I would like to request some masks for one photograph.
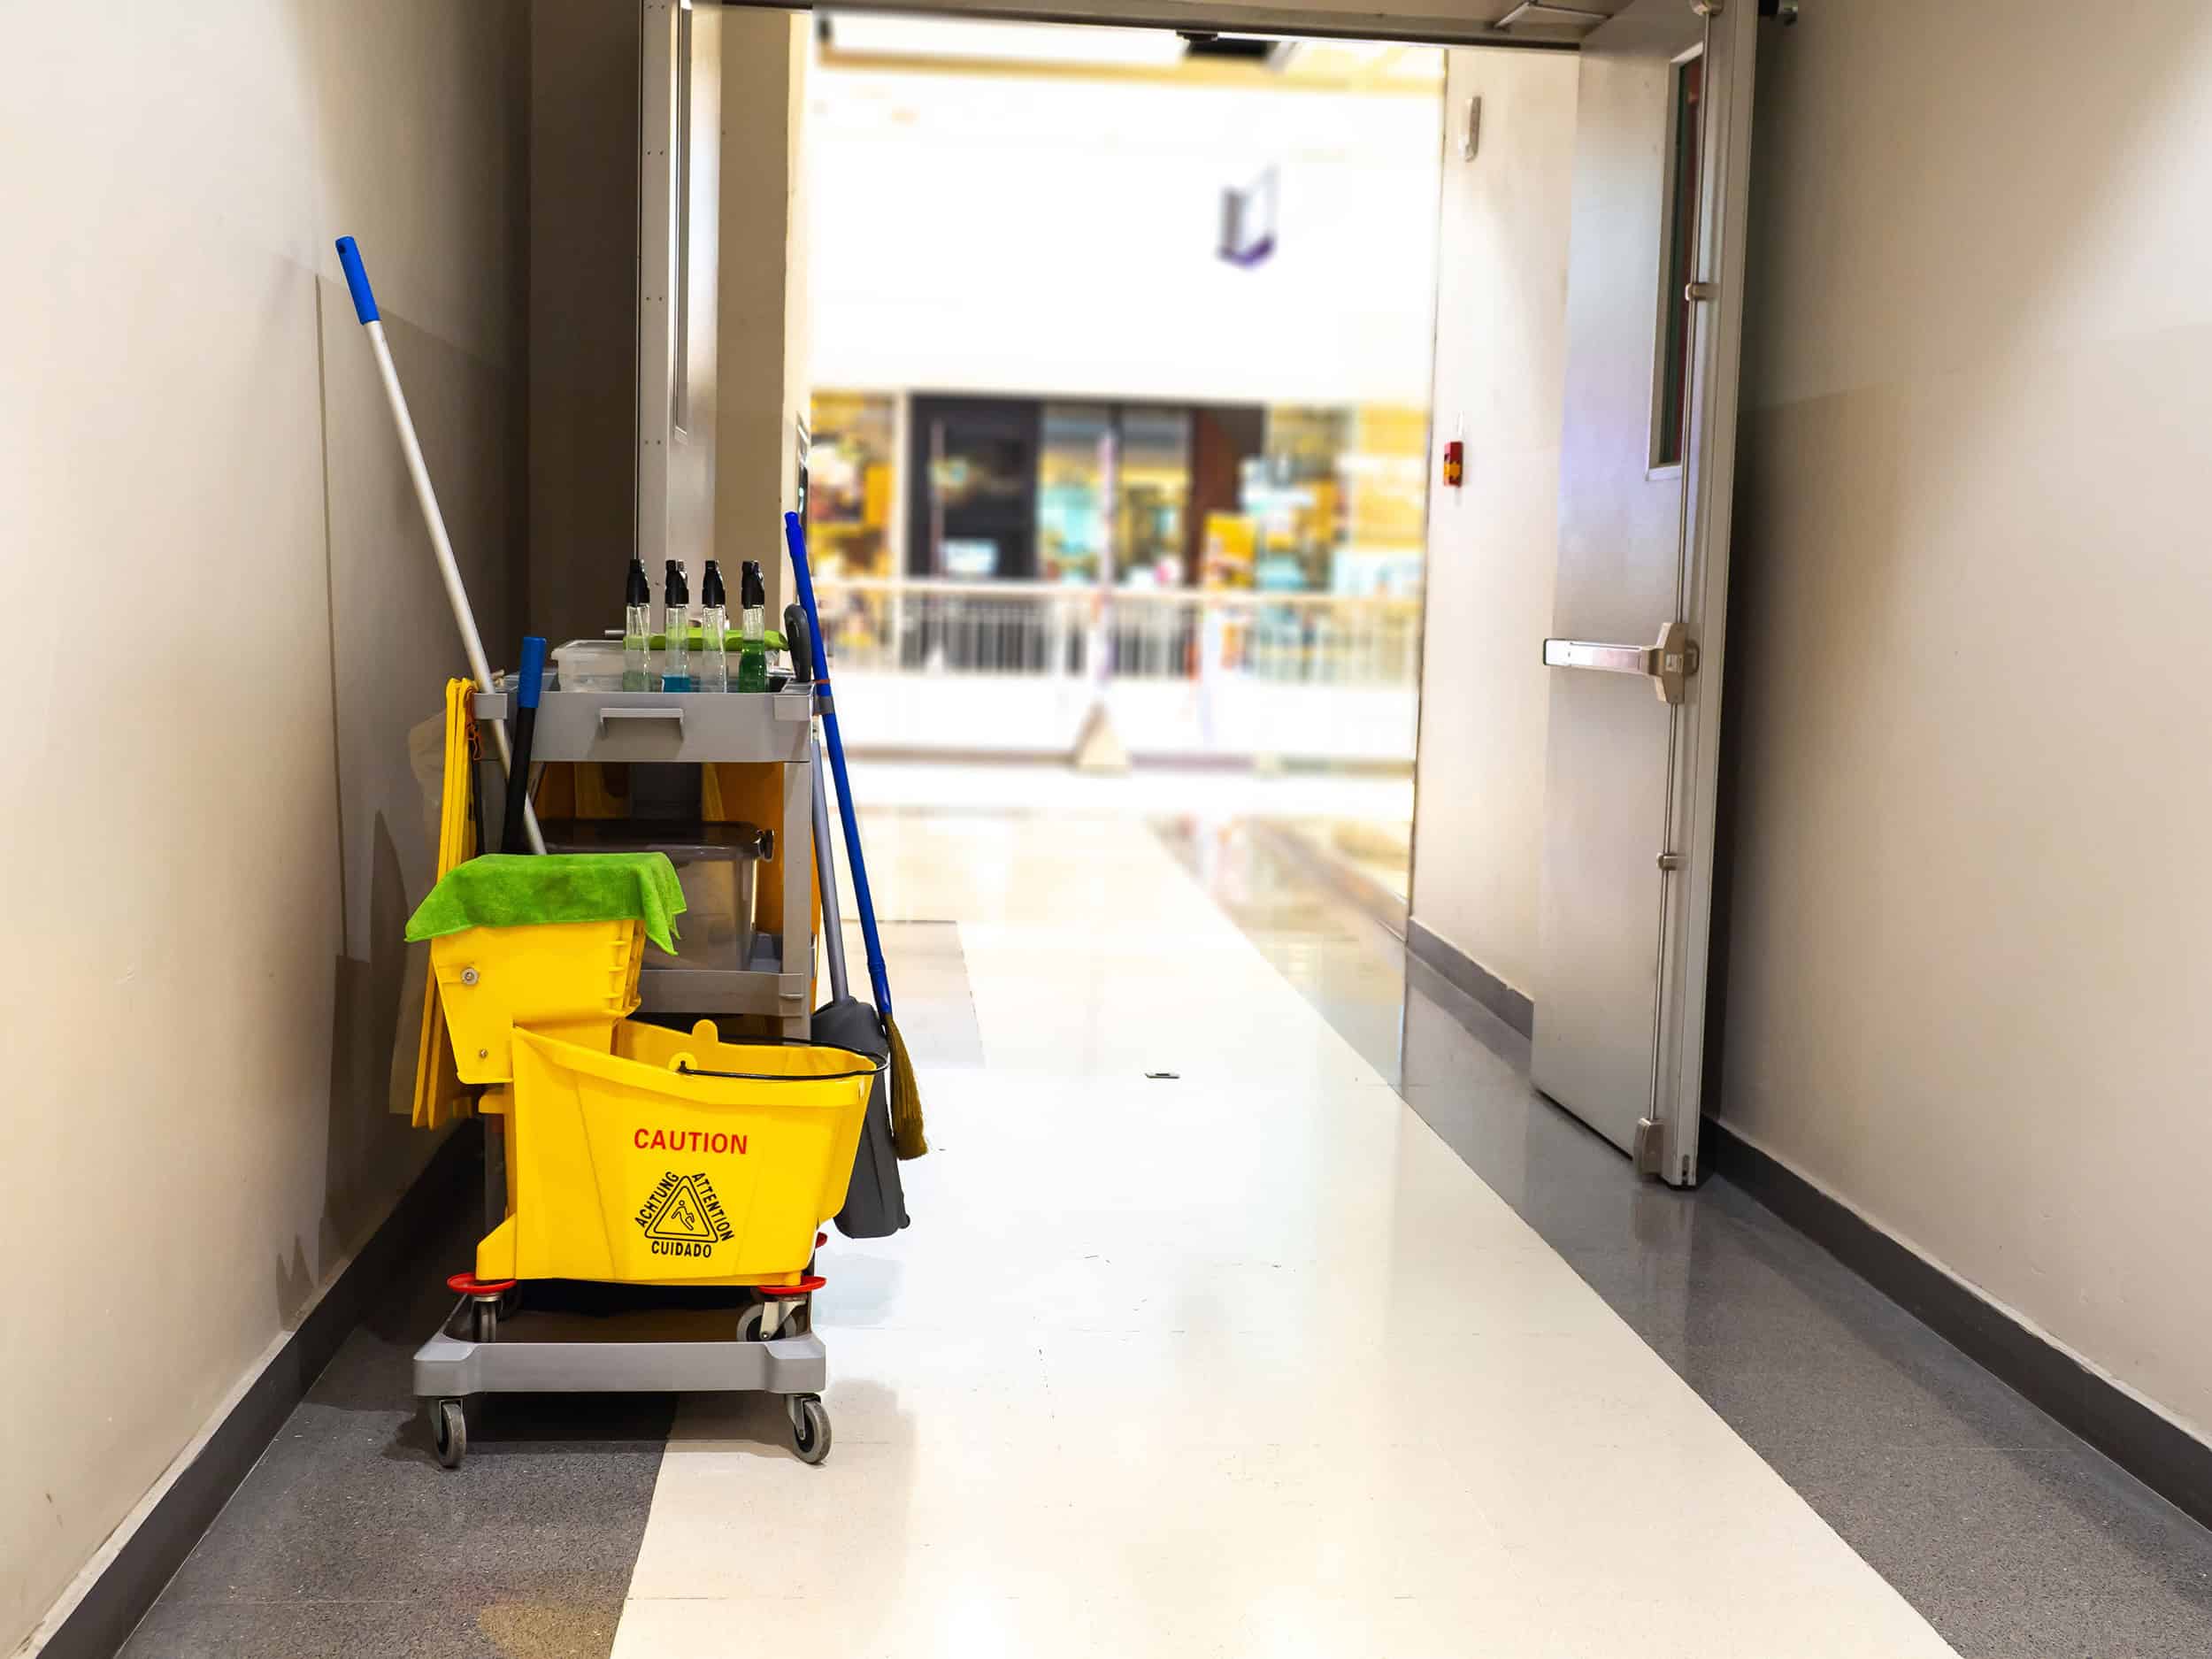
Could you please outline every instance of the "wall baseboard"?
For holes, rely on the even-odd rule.
[[[209,1435],[196,1457],[180,1471],[39,1649],[40,1659],[111,1659],[130,1635],[396,1271],[407,1248],[478,1187],[481,1125],[466,1120],[442,1144],[390,1211]]]
[[[1701,1156],[1707,1168],[1731,1180],[2041,1409],[2197,1521],[2212,1526],[2212,1447],[1916,1252],[1716,1118],[1707,1117],[1701,1125]]]
[[[1533,1007],[1532,999],[1503,981],[1417,919],[1408,919],[1404,939],[1413,955],[1525,1038],[1532,1035]]]

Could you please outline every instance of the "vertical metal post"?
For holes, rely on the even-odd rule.
[[[803,1002],[795,1015],[787,1002],[781,1008],[781,1035],[803,1041],[810,1035],[810,978],[812,974],[814,920],[811,860],[801,855],[813,834],[810,753],[808,760],[780,766],[783,789],[782,836],[783,911],[779,972],[787,979],[799,977]]]
[[[841,935],[841,912],[837,883],[834,845],[831,831],[827,772],[818,739],[811,744],[810,781],[811,817],[816,877],[821,891],[823,949],[829,974],[832,1001],[843,1002],[849,995],[849,977]]]

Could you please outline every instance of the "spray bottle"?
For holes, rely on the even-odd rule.
[[[634,555],[630,561],[626,589],[623,646],[624,656],[622,689],[626,691],[646,691],[653,688],[649,682],[651,595],[649,580],[641,558]]]
[[[741,574],[741,631],[736,689],[741,692],[764,692],[767,688],[767,658],[764,622],[765,595],[762,568],[758,561],[744,561]]]
[[[687,692],[693,689],[688,661],[690,612],[687,585],[680,561],[671,559],[666,562],[664,587],[663,631],[664,641],[664,672],[662,689],[668,692]]]
[[[695,677],[697,689],[711,692],[726,692],[729,688],[726,648],[727,626],[726,595],[717,560],[707,559],[703,574]]]

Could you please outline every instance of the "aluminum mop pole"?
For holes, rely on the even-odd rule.
[[[358,319],[367,334],[389,403],[403,450],[472,673],[480,689],[488,693],[496,689],[401,385],[396,371],[366,271],[353,237],[339,237],[336,247]],[[526,796],[523,808],[524,833],[532,853],[543,854],[546,847],[533,807]],[[503,772],[513,770],[507,722],[491,723]]]

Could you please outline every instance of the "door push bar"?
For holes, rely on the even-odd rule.
[[[1687,679],[1698,672],[1700,654],[1683,621],[1667,623],[1653,646],[1646,647],[1551,638],[1543,641],[1543,662],[1547,666],[1584,669],[1641,676],[1651,680],[1659,700],[1672,706],[1685,702]]]

